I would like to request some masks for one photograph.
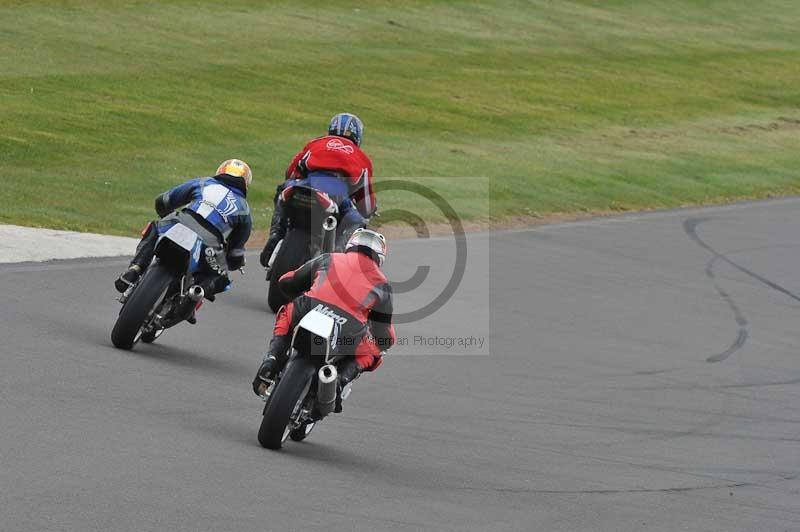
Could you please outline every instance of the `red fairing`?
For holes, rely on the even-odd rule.
[[[326,193],[317,191],[316,194],[319,203],[323,208],[327,210],[333,207],[334,203]]]
[[[294,188],[295,187],[289,186],[280,193],[281,201],[286,202],[291,198],[294,193]]]
[[[303,177],[299,164],[303,159],[305,168],[310,172],[319,171],[335,172],[349,179],[351,195],[356,202],[359,211],[365,216],[370,217],[375,210],[375,196],[373,186],[373,170],[371,160],[357,145],[348,139],[335,136],[324,136],[311,141],[299,152],[295,156],[286,170],[286,179],[298,179]]]

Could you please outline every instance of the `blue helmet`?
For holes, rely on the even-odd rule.
[[[362,141],[364,125],[356,115],[348,113],[341,113],[334,116],[331,120],[328,127],[328,134],[349,139],[359,147]]]

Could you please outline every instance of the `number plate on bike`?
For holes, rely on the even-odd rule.
[[[181,224],[176,224],[167,231],[164,236],[168,238],[180,246],[188,251],[192,251],[198,238],[199,238],[196,232]]]

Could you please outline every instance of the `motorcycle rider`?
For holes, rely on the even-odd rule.
[[[366,227],[368,220],[375,212],[377,207],[372,181],[372,162],[360,147],[363,137],[363,123],[356,115],[348,113],[339,113],[332,118],[328,127],[328,135],[317,138],[308,143],[294,156],[285,173],[285,181],[277,187],[274,199],[274,211],[267,242],[260,256],[261,265],[266,267],[278,242],[285,236],[287,230],[280,193],[290,185],[307,185],[328,194],[339,207],[340,221],[337,231],[336,249],[341,251],[352,233],[358,228]]]
[[[268,384],[288,361],[293,331],[302,318],[310,311],[321,306],[327,315],[334,314],[341,328],[337,336],[338,354],[355,355],[338,364],[339,390],[365,371],[374,371],[382,363],[382,351],[386,351],[395,343],[396,337],[392,323],[393,305],[392,289],[381,269],[386,256],[386,242],[384,236],[372,230],[359,228],[350,236],[344,253],[323,254],[281,277],[279,281],[281,289],[290,295],[298,295],[293,301],[280,308],[276,317],[273,334],[269,347],[253,382],[255,395],[261,395]],[[338,393],[335,412],[341,412],[341,394]]]
[[[147,224],[129,267],[115,282],[115,288],[122,294],[143,275],[153,259],[158,238],[179,221],[200,235],[207,247],[225,249],[224,260],[220,254],[216,259],[220,267],[215,271],[202,271],[195,275],[197,281],[204,289],[207,299],[214,301],[214,294],[224,291],[230,284],[226,269],[239,269],[245,265],[245,245],[251,233],[252,221],[249,205],[246,200],[247,190],[252,181],[252,172],[248,164],[238,159],[229,159],[220,164],[214,176],[192,179],[158,196],[155,200],[155,209],[160,219]],[[193,314],[188,321],[195,323]]]

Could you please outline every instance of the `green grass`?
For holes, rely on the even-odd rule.
[[[6,197],[0,210],[0,222],[130,235],[152,216],[152,197],[188,177],[208,174],[224,158],[239,157],[251,163],[256,175],[252,199],[258,228],[266,225],[271,194],[292,154],[310,137],[321,134],[329,116],[344,109],[358,113],[367,125],[364,148],[373,158],[377,176],[413,179],[448,197],[463,218],[496,219],[521,215],[657,208],[800,192],[800,3],[793,0],[598,1],[402,2],[361,0],[357,2],[163,1],[0,1],[0,164]],[[435,218],[434,207],[406,194],[385,194],[382,209],[404,208]]]

